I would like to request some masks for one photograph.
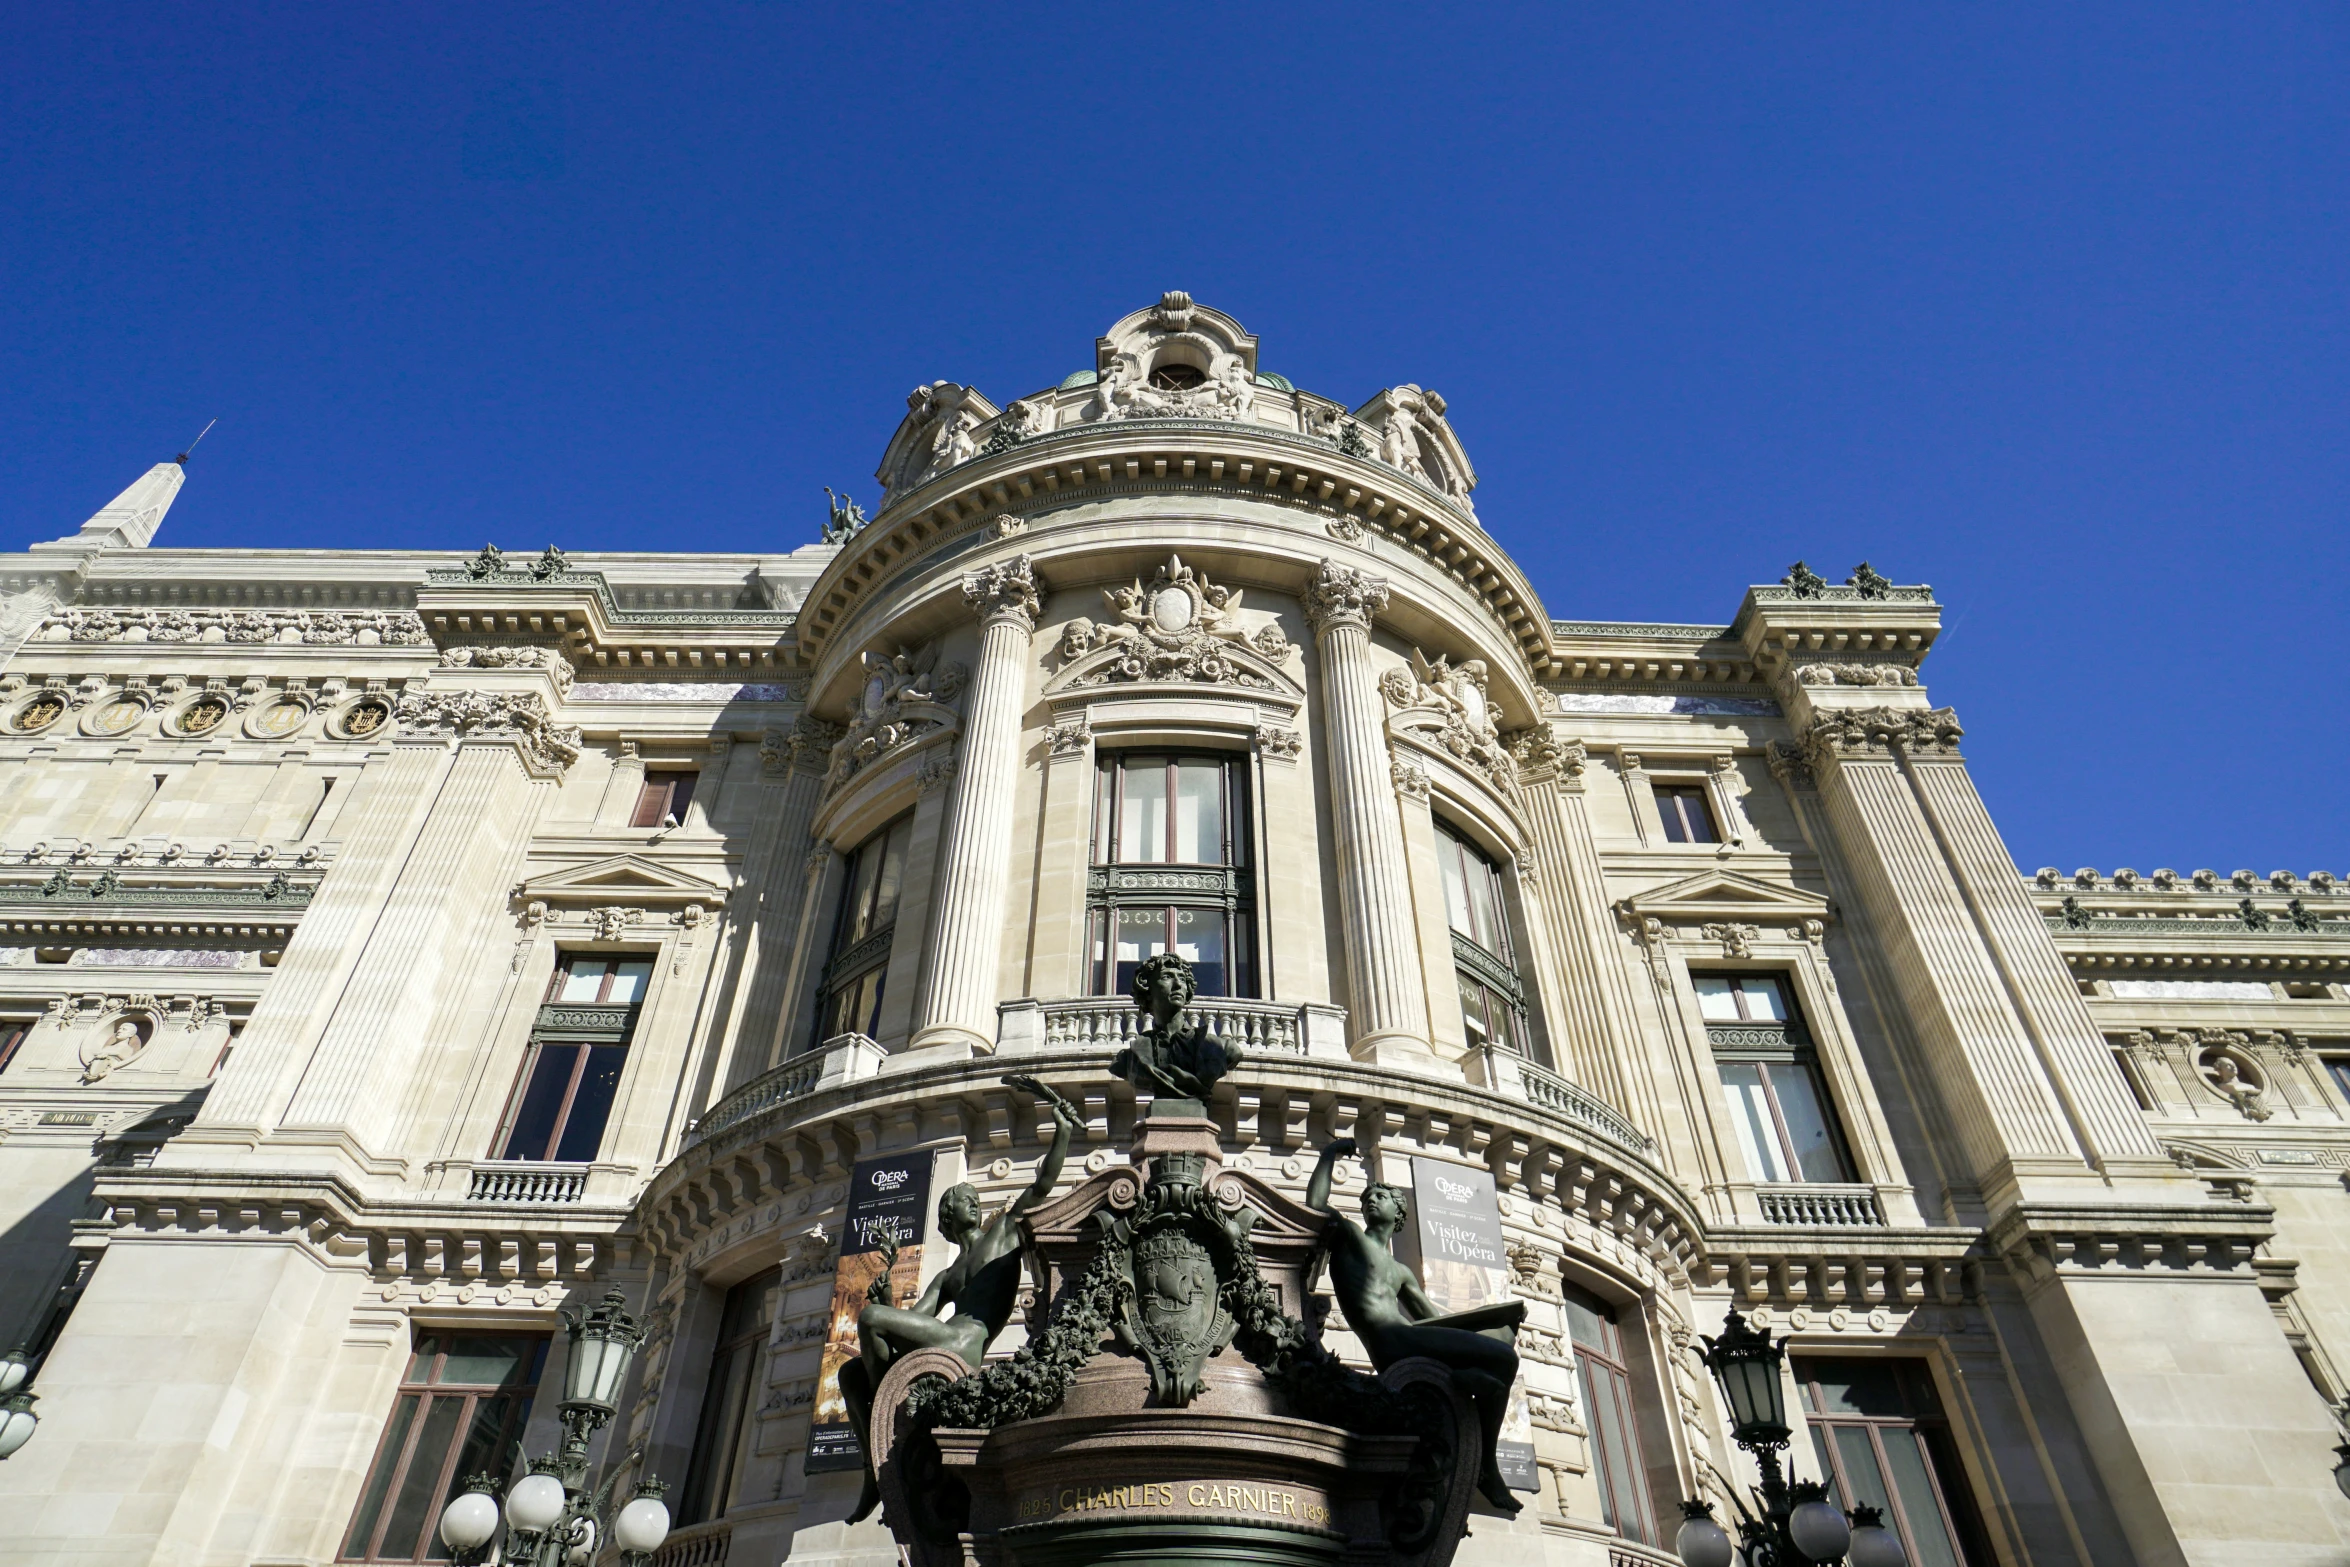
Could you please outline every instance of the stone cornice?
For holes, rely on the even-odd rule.
[[[1480,525],[1445,497],[1409,476],[1310,437],[1221,420],[1121,419],[1085,424],[1031,438],[1000,452],[979,454],[897,497],[844,545],[810,592],[796,630],[801,661],[812,665],[859,605],[913,560],[1010,512],[1028,517],[1077,502],[1160,493],[1244,495],[1299,511],[1327,542],[1377,537],[1432,564],[1477,597],[1537,672],[1550,667],[1550,625],[1529,582]]]
[[[796,611],[773,609],[622,609],[604,573],[557,563],[540,572],[525,565],[486,564],[478,557],[471,563],[428,567],[425,586],[417,593],[417,611],[437,645],[500,639],[556,644],[579,667],[673,671],[756,671],[770,676],[792,664]]]
[[[2126,1277],[2190,1274],[2252,1277],[2256,1250],[2274,1235],[2274,1209],[2264,1204],[2245,1202],[2192,1205],[2129,1205],[2020,1204],[1995,1220],[1985,1234],[1987,1245],[2026,1280],[2036,1282],[2062,1274],[2109,1272]]]

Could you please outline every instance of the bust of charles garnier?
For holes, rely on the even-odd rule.
[[[1165,953],[1146,960],[1138,967],[1129,992],[1144,1017],[1134,1042],[1113,1059],[1111,1071],[1154,1099],[1204,1100],[1215,1083],[1240,1062],[1241,1052],[1212,1033],[1187,1011],[1197,989],[1190,965],[1180,955]]]

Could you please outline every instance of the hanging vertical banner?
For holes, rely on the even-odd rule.
[[[864,1458],[839,1389],[840,1370],[859,1355],[857,1318],[869,1301],[869,1288],[882,1272],[884,1245],[894,1240],[899,1249],[890,1274],[889,1303],[904,1308],[918,1297],[932,1154],[925,1152],[857,1162],[851,1181],[831,1303],[827,1337],[820,1366],[805,1468],[809,1473],[860,1469]]]
[[[1397,1235],[1399,1254],[1419,1271],[1423,1289],[1440,1311],[1450,1313],[1514,1300],[1495,1185],[1489,1170],[1416,1155],[1411,1158],[1413,1222]],[[1512,1490],[1536,1491],[1540,1488],[1524,1369],[1520,1369],[1497,1448],[1498,1465]]]

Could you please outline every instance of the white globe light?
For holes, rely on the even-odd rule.
[[[1733,1542],[1717,1521],[1707,1515],[1700,1514],[1689,1516],[1678,1531],[1675,1541],[1675,1550],[1686,1567],[1731,1567],[1736,1557]]]
[[[30,1407],[37,1396],[29,1393],[17,1393],[0,1406],[0,1460],[4,1460],[21,1448],[32,1435],[39,1419]]]
[[[20,1347],[5,1356],[0,1356],[0,1396],[11,1394],[24,1382],[30,1371],[30,1360],[24,1347]]]
[[[507,1517],[514,1528],[535,1533],[549,1529],[562,1514],[566,1499],[562,1484],[553,1475],[533,1474],[517,1483],[507,1496]]]
[[[1906,1554],[1897,1536],[1879,1524],[1864,1524],[1852,1530],[1848,1552],[1849,1567],[1907,1567]]]
[[[1850,1525],[1841,1511],[1828,1501],[1815,1499],[1798,1504],[1789,1514],[1787,1525],[1789,1535],[1798,1549],[1815,1562],[1831,1561],[1844,1554],[1851,1537]]]
[[[480,1492],[466,1492],[453,1499],[444,1511],[439,1526],[441,1540],[455,1552],[469,1552],[485,1544],[495,1532],[499,1519],[499,1510],[495,1498]]]
[[[671,1524],[669,1511],[661,1500],[647,1496],[640,1496],[630,1502],[620,1511],[613,1524],[614,1541],[625,1551],[650,1552],[658,1549],[668,1534]]]

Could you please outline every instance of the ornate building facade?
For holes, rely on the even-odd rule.
[[[1247,1055],[1209,1105],[1227,1163],[1301,1193],[1321,1146],[1351,1136],[1390,1183],[1455,1169],[1490,1185],[1520,1299],[1527,1506],[1474,1519],[1464,1563],[1664,1564],[1683,1496],[1724,1498],[1749,1479],[1697,1350],[1731,1305],[1787,1336],[1798,1468],[1891,1510],[1916,1562],[2041,1567],[2350,1561],[2350,1511],[2332,1477],[2350,1355],[2350,898],[2329,874],[2017,870],[1969,777],[1958,718],[1921,681],[1943,612],[1926,587],[1794,570],[1705,626],[1556,621],[1474,508],[1475,473],[1436,393],[1404,384],[1351,408],[1274,375],[1234,319],[1172,293],[1098,339],[1095,365],[1004,407],[948,381],[917,388],[883,458],[874,516],[839,502],[823,542],[777,555],[189,551],[154,542],[184,470],[161,464],[76,534],[0,561],[0,1333],[27,1344],[41,1426],[0,1471],[9,1561],[244,1566],[432,1560],[431,1519],[461,1473],[550,1445],[563,1349],[556,1314],[617,1285],[650,1327],[599,1463],[674,1482],[665,1567],[897,1560],[847,1469],[811,1464],[849,1185],[860,1161],[907,1156],[997,1208],[1030,1182],[1051,1121],[1005,1074],[1046,1081],[1083,1111],[1068,1182],[1126,1160],[1136,1104],[1105,1063],[1135,1030],[1134,968],[1163,950],[1190,960],[1204,1017]]]

